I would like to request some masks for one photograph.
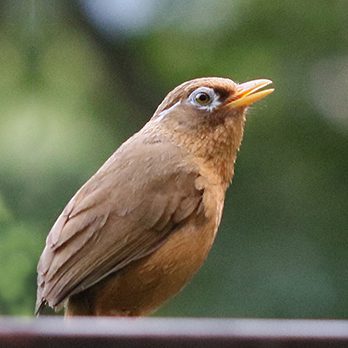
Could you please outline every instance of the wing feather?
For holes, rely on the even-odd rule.
[[[94,176],[81,188],[68,204],[52,228],[47,239],[45,248],[38,264],[38,281],[37,310],[46,303],[55,308],[70,296],[91,286],[108,275],[121,269],[133,261],[148,255],[160,246],[170,233],[175,232],[175,227],[197,210],[202,199],[202,191],[197,190],[195,184],[198,175],[194,168],[189,169],[184,166],[182,156],[179,149],[168,143],[137,144],[133,140],[132,151],[123,148],[116,152]],[[161,161],[160,169],[158,163],[159,157]]]

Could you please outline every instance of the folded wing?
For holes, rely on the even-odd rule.
[[[184,165],[180,151],[169,143],[133,144],[129,152],[126,145],[115,153],[104,165],[77,193],[68,204],[50,231],[38,267],[37,313],[46,303],[55,308],[63,303],[67,298],[95,284],[108,275],[121,269],[133,261],[141,258],[156,250],[177,227],[193,214],[201,210],[203,192],[197,189],[195,183],[199,173]]]

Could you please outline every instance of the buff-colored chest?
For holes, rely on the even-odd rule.
[[[152,254],[127,266],[121,272],[110,276],[105,280],[86,291],[84,295],[89,307],[89,315],[106,315],[135,316],[148,314],[155,310],[165,301],[179,292],[198,270],[205,260],[213,243],[220,220],[223,204],[223,197],[215,190],[207,190],[203,198],[204,209],[182,225]]]

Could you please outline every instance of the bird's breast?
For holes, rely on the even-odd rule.
[[[181,290],[184,286],[198,270],[205,260],[213,243],[220,220],[223,203],[220,195],[207,192],[203,199],[203,203],[208,205],[200,212],[178,227],[157,250],[150,255],[129,265],[115,275],[112,275],[94,287],[96,291],[91,292],[99,295],[93,299],[96,315],[145,315],[155,310],[165,301]]]

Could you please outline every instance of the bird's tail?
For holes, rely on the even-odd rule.
[[[48,303],[44,300],[39,300],[41,301],[37,301],[35,308],[35,313],[34,311],[35,316],[39,317],[43,312],[47,304]]]

